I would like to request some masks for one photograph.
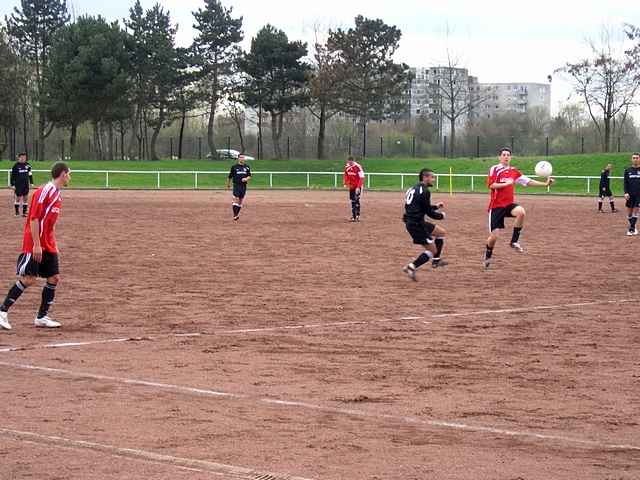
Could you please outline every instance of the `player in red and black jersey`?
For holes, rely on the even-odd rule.
[[[51,169],[52,180],[39,188],[33,194],[27,220],[25,225],[22,252],[18,257],[17,268],[18,279],[7,295],[3,303],[0,307],[0,328],[10,330],[11,326],[8,320],[8,310],[18,299],[26,288],[35,284],[38,276],[47,280],[42,293],[42,300],[34,323],[36,327],[55,328],[62,325],[48,317],[48,313],[50,306],[54,300],[56,287],[59,281],[58,249],[55,237],[55,225],[59,216],[62,202],[60,190],[68,185],[71,176],[69,167],[64,162],[57,162]]]
[[[351,204],[352,215],[351,220],[353,222],[360,222],[361,205],[361,202],[360,202],[364,187],[364,182],[365,174],[361,165],[355,161],[353,157],[349,157],[344,168],[344,178],[343,182],[345,187],[349,189],[349,196]]]
[[[510,245],[516,251],[520,253],[524,252],[519,240],[524,223],[526,213],[524,208],[515,203],[515,185],[528,186],[550,186],[554,181],[550,176],[545,183],[528,178],[515,168],[511,166],[512,153],[510,149],[506,147],[500,150],[499,164],[491,167],[487,180],[487,185],[490,190],[491,197],[489,207],[489,224],[490,234],[487,241],[483,262],[485,268],[489,268],[491,261],[493,250],[497,240],[499,231],[505,228],[504,217],[511,217],[516,218]]]

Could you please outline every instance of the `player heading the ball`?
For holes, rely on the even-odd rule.
[[[553,184],[554,180],[549,176],[545,182],[536,181],[525,176],[517,169],[511,166],[512,154],[511,149],[505,147],[499,151],[499,164],[491,167],[487,180],[487,185],[490,190],[490,201],[488,209],[490,234],[487,240],[483,263],[485,269],[489,268],[492,260],[493,250],[497,241],[499,230],[505,229],[505,217],[511,217],[516,219],[510,244],[513,250],[520,253],[525,252],[519,242],[520,235],[523,228],[526,213],[524,208],[515,203],[515,184],[526,187],[535,186],[547,187]]]

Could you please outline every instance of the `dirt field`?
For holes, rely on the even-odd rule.
[[[447,268],[419,270],[418,283],[410,282],[399,269],[418,253],[403,228],[401,193],[371,193],[364,195],[362,223],[350,224],[345,192],[250,192],[240,222],[233,223],[228,192],[67,192],[57,230],[61,251],[62,279],[52,314],[65,325],[60,331],[35,330],[32,324],[41,288],[30,288],[11,311],[12,332],[0,332],[0,406],[0,479],[300,479],[333,480],[386,479],[640,480],[640,318],[637,305],[639,272],[640,237],[625,237],[625,214],[595,214],[595,199],[519,197],[529,214],[522,239],[527,254],[511,252],[506,233],[496,248],[494,268],[485,272],[480,264],[486,233],[486,196],[433,196],[447,202]],[[2,293],[10,284],[21,239],[22,219],[14,219],[8,200],[0,224]]]

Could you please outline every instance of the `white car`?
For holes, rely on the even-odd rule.
[[[216,151],[219,157],[223,159],[238,159],[241,154],[242,153],[238,151],[233,149],[217,149]],[[254,160],[254,157],[245,154],[244,156],[245,160]],[[207,155],[210,159],[211,155],[210,154]]]

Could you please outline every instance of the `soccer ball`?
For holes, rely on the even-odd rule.
[[[535,173],[537,176],[544,177],[550,177],[553,169],[552,164],[546,161],[541,161],[536,164],[535,169]]]

